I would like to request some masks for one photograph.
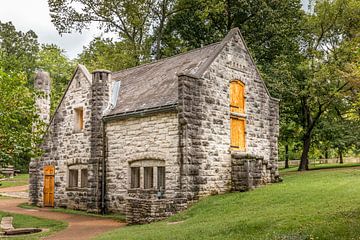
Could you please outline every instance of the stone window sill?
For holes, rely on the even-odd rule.
[[[156,194],[160,191],[156,189],[145,189],[137,188],[135,189],[128,189],[128,193],[143,193]]]
[[[73,134],[79,134],[84,133],[84,129],[80,130],[75,130],[74,129]]]
[[[83,192],[87,191],[87,188],[75,187],[68,187],[64,189],[67,191],[79,191]]]

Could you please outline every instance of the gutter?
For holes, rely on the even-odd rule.
[[[103,117],[103,123],[115,120],[119,120],[128,118],[133,117],[142,117],[157,113],[168,112],[177,111],[177,103],[173,103],[175,104],[171,104],[158,107],[149,108],[133,111],[125,112],[116,114],[108,115]]]
[[[102,166],[101,186],[101,214],[105,214],[106,213],[105,204],[105,196],[106,192],[105,190],[106,184],[105,186],[106,175],[106,162],[105,160],[107,156],[107,140],[105,127],[105,123],[106,122],[102,121],[103,126],[102,129],[103,147]]]

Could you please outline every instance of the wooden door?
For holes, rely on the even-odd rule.
[[[44,196],[44,206],[49,207],[54,207],[54,184],[55,170],[54,166],[50,165],[44,167],[44,192],[43,190]]]

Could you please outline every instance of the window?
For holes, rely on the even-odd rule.
[[[165,188],[165,167],[157,167],[157,189],[160,190],[164,190]]]
[[[129,181],[129,188],[136,188],[150,190],[148,189],[155,190],[165,191],[165,160],[159,160],[146,159],[133,161],[129,164],[129,173],[128,177]]]
[[[88,174],[87,165],[85,164],[75,164],[77,165],[72,165],[68,166],[68,184],[67,184],[69,188],[87,188],[88,186]]]
[[[88,173],[87,169],[81,169],[81,188],[86,188],[88,184]]]
[[[131,167],[131,188],[140,188],[140,167]]]
[[[75,131],[82,131],[84,127],[84,113],[83,108],[76,108],[75,111]]]
[[[76,169],[70,169],[69,172],[69,187],[78,187],[78,170]]]
[[[153,167],[144,167],[144,189],[148,189],[153,188]]]
[[[240,150],[245,151],[246,143],[245,133],[246,129],[245,108],[245,85],[240,81],[237,80],[230,83],[230,113],[231,117],[230,122],[231,148],[236,150]]]

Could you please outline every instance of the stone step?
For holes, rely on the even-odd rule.
[[[12,230],[14,229],[13,224],[12,226],[13,218],[14,217],[4,217],[1,219],[0,228],[0,229],[4,230],[2,231]]]
[[[9,230],[4,231],[4,235],[15,235],[28,234],[35,233],[43,231],[42,230],[38,228],[19,228],[15,229]]]

